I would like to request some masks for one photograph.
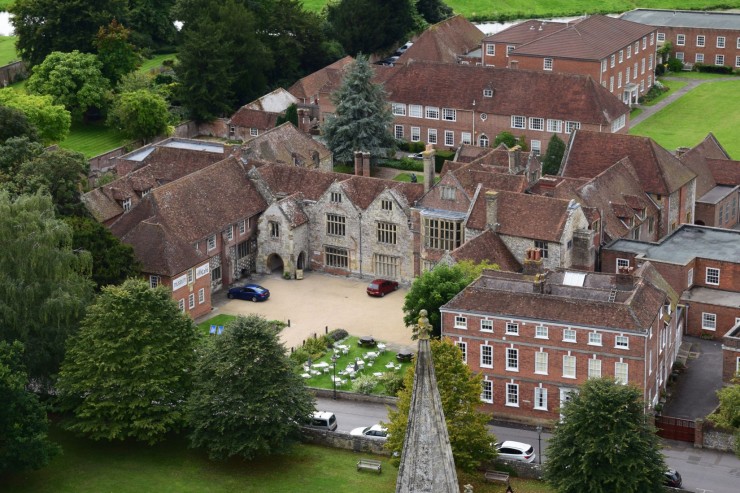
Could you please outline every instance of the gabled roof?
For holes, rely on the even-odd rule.
[[[623,158],[628,156],[638,176],[643,190],[651,194],[668,195],[693,180],[696,175],[675,156],[648,137],[578,130],[571,136],[561,168],[561,175],[567,177],[578,177],[593,178],[604,171]]]
[[[740,13],[734,12],[724,12],[702,11],[647,9],[636,9],[622,14],[621,18],[641,23],[655,26],[678,27],[700,28],[713,29],[731,29],[740,30]]]
[[[589,76],[569,74],[452,64],[425,62],[413,62],[404,66],[394,67],[384,85],[390,102],[394,102],[463,109],[495,115],[545,115],[549,118],[578,121],[584,124],[605,125],[630,111],[627,106]],[[493,89],[493,97],[483,97],[483,89]],[[421,80],[425,81],[424,91],[419,91],[419,84]]]
[[[277,120],[280,115],[279,113],[274,113],[261,110],[251,109],[243,106],[234,114],[228,122],[229,125],[232,125],[246,128],[269,129],[275,127]]]
[[[479,183],[485,190],[509,191],[523,193],[527,187],[527,179],[522,175],[513,175],[488,169],[486,165],[469,164],[452,172],[468,196],[472,198]]]
[[[717,185],[717,183],[707,162],[710,159],[721,159],[728,160],[729,156],[716,139],[713,134],[709,133],[699,144],[680,155],[679,160],[697,175],[696,188],[696,197],[701,197]]]
[[[308,222],[309,218],[304,208],[304,196],[299,192],[283,199],[279,201],[275,204],[282,212],[285,216],[291,228],[295,228]]]
[[[740,185],[740,161],[735,160],[717,159],[707,159],[707,165],[717,183],[722,185],[735,186]]]
[[[489,42],[504,43],[518,45],[528,43],[563,29],[568,24],[560,22],[547,21],[532,19],[514,25],[497,33],[488,36],[482,41]]]
[[[244,107],[252,109],[274,113],[282,113],[292,104],[297,104],[297,99],[286,90],[282,88],[278,88],[269,93],[244,106]]]
[[[638,40],[654,31],[654,27],[625,20],[601,15],[594,15],[570,24],[559,30],[517,47],[514,51],[513,55],[536,56],[551,56],[555,57],[598,61],[603,59],[620,49]]]
[[[509,250],[497,234],[488,229],[474,238],[464,243],[456,249],[450,252],[450,256],[458,262],[469,260],[475,263],[479,263],[483,261],[488,261],[497,264],[502,271],[518,272],[523,268],[516,258]]]
[[[301,79],[291,86],[288,90],[294,97],[308,101],[315,97],[321,92],[325,85],[331,81],[341,80],[342,69],[354,61],[353,57],[347,56]]]
[[[457,15],[429,27],[414,41],[413,45],[400,56],[395,64],[403,64],[415,60],[419,60],[449,63],[457,63],[457,56],[465,54],[479,47],[484,36],[483,32],[461,15]]]
[[[247,160],[256,159],[311,168],[317,167],[319,161],[331,158],[331,151],[322,144],[299,130],[291,122],[286,122],[278,127],[272,128],[246,143],[243,155]]]
[[[467,144],[462,144],[458,149],[455,156],[454,161],[456,163],[467,163],[472,161],[491,151],[489,149],[475,145]]]

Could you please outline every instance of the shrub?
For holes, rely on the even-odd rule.
[[[720,65],[706,65],[697,63],[694,67],[694,70],[705,73],[730,74],[733,74],[733,70],[732,67]]]
[[[332,341],[332,342],[336,342],[346,338],[349,334],[348,333],[345,329],[337,328],[339,329],[334,329],[329,332],[326,337]]]
[[[655,74],[656,76],[660,76],[664,75],[665,71],[665,66],[662,64],[657,64],[655,68]]]
[[[639,98],[639,103],[646,103],[651,101],[655,99],[665,92],[670,89],[658,81],[656,81],[655,86],[651,87],[649,91]]]
[[[410,151],[414,153],[418,153],[423,151],[426,149],[426,145],[424,142],[420,141],[418,142],[413,142],[409,145]]]
[[[406,171],[423,172],[423,162],[421,161],[408,158],[404,158],[400,160],[390,160],[384,163],[385,167],[397,169]]]
[[[455,155],[455,151],[437,151],[435,155],[435,172],[440,173],[444,164],[445,160],[452,160]]]
[[[391,372],[387,372],[379,379],[384,386],[387,394],[392,396],[396,396],[399,391],[404,388],[403,374],[399,373]]]
[[[303,347],[299,347],[293,351],[290,355],[290,359],[297,365],[301,365],[307,361],[310,355],[308,351]]]
[[[669,71],[674,72],[678,72],[682,71],[684,65],[682,61],[676,58],[672,58],[668,60],[667,67]]]
[[[360,375],[353,381],[352,386],[352,390],[357,393],[368,395],[371,394],[378,382],[374,376],[370,375]]]
[[[303,347],[312,358],[316,359],[321,357],[325,352],[328,346],[326,337],[322,336],[323,337],[311,338],[307,339],[304,344]]]

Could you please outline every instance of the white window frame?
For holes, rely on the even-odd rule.
[[[195,309],[195,293],[190,293],[188,297],[188,307],[191,311],[194,307]]]
[[[425,107],[425,118],[428,119],[439,120],[440,116],[439,107],[436,107],[429,106]]]
[[[696,40],[696,46],[699,47],[704,47],[706,42],[706,36],[704,35],[697,35]]]
[[[486,55],[491,56],[495,56],[495,49],[496,45],[493,43],[486,43]]]
[[[491,404],[493,403],[493,382],[487,380],[483,380],[482,383],[481,401]]]
[[[483,91],[483,95],[485,98],[489,98],[493,97],[493,90],[490,88],[485,88]],[[483,120],[487,119],[481,116],[481,119]]]
[[[736,56],[735,63],[735,67],[740,67],[740,55],[738,56]]]
[[[623,63],[624,59],[624,50],[620,50],[619,53],[619,62],[620,64]]]
[[[687,275],[687,288],[691,288],[694,283],[694,271],[693,267],[688,270]]]
[[[205,290],[204,288],[200,288],[198,291],[198,303],[201,304],[205,302]]]
[[[529,130],[543,131],[545,127],[544,128],[545,123],[545,119],[540,117],[529,117]]]
[[[418,118],[422,118],[423,116],[423,106],[421,105],[409,104],[408,107],[409,113],[408,117]]]
[[[588,358],[588,371],[587,378],[601,378],[602,372],[602,360],[594,358]]]
[[[480,344],[480,368],[493,368],[493,346],[486,344]]]
[[[578,129],[580,129],[580,122],[576,121],[566,121],[565,124],[565,132],[566,134],[570,134],[574,131]]]
[[[629,367],[628,363],[625,363],[621,361],[619,362],[615,362],[615,366],[614,370],[615,374],[615,381],[623,385],[627,385],[629,377],[628,376]]]
[[[530,148],[532,153],[537,156],[541,155],[542,149],[542,147],[541,140],[536,139],[532,139],[531,141],[530,139]]]
[[[527,119],[525,116],[517,115],[512,115],[511,118],[511,128],[520,129],[526,129],[526,125]]]
[[[547,326],[541,325],[537,325],[535,328],[535,338],[542,339],[548,339],[549,337],[549,329]]]
[[[462,354],[462,361],[467,364],[467,342],[463,341],[455,341],[455,345],[459,348]]]
[[[454,319],[454,328],[465,329],[467,329],[467,317],[460,315],[456,315]]]
[[[615,338],[615,348],[620,349],[629,349],[629,337],[627,336],[621,335],[617,335]]]
[[[131,210],[132,206],[132,198],[128,197],[122,200],[122,207],[125,213]]]
[[[215,234],[210,236],[207,239],[207,251],[210,251],[216,248],[217,243],[216,239],[216,235]]]
[[[251,136],[255,137],[259,135],[259,129],[257,128],[252,127],[251,129],[250,127],[250,136]]]
[[[588,345],[598,346],[602,346],[602,334],[598,332],[590,332],[589,335]]]
[[[149,278],[149,282],[150,288],[155,288],[160,285],[161,279],[160,281],[160,276],[154,275],[150,275]]]
[[[454,145],[454,131],[449,130],[445,130],[444,135],[444,145],[449,147],[453,147]]]
[[[563,329],[563,342],[569,342],[576,343],[577,341],[577,334],[575,329],[565,328],[567,329]]]
[[[519,407],[519,384],[507,383],[506,386],[506,406],[513,407]]]
[[[726,47],[726,37],[724,36],[718,36],[716,40],[716,47],[722,49]]]
[[[547,121],[547,132],[556,133],[562,133],[563,125],[563,120],[549,119]]]
[[[492,333],[493,331],[493,321],[491,320],[482,319],[480,322],[480,331],[484,332],[488,332]]]
[[[702,330],[716,331],[717,317],[715,313],[702,312]]]
[[[178,300],[178,306],[179,310],[183,313],[185,312],[185,300],[186,299],[182,298]]]
[[[461,144],[465,144],[470,145],[472,144],[472,134],[469,132],[461,132],[461,141],[460,139]]]
[[[397,139],[403,139],[404,137],[404,126],[402,125],[394,125],[394,137]]]
[[[392,114],[396,116],[406,116],[406,104],[400,103],[391,103],[392,109]]]
[[[511,55],[509,54],[514,51],[515,47],[514,45],[507,45],[506,50],[506,56],[507,58]]]
[[[723,66],[725,61],[725,56],[719,54],[715,56],[715,60],[714,64],[718,66]]]
[[[534,404],[533,408],[536,410],[548,410],[547,403],[547,388],[539,386],[534,388]]]
[[[630,259],[618,258],[616,260],[616,268],[615,273],[619,273],[620,266],[621,267],[629,267],[630,265]]]
[[[519,372],[519,366],[518,349],[509,347],[510,348],[506,348],[506,359],[505,363],[506,367],[506,371],[510,371]],[[511,364],[513,361],[514,365]]]
[[[563,378],[576,379],[576,368],[577,364],[576,357],[570,354],[566,355],[563,355]]]
[[[510,335],[519,335],[519,324],[517,323],[512,322],[508,322],[507,321],[506,326],[505,334]]]
[[[410,137],[412,142],[419,142],[421,139],[420,134],[421,136],[421,131],[420,127],[411,126],[410,129]]]
[[[628,46],[627,47],[626,58],[629,59],[631,58],[632,54],[632,46],[630,45]]]
[[[437,129],[430,128],[429,130],[428,128],[428,135],[427,142],[430,144],[434,144],[436,145],[438,141],[437,138]]]
[[[603,59],[601,62],[602,73],[607,71],[607,63],[608,65],[607,59]]]
[[[614,68],[615,66],[616,55],[614,54],[613,53],[610,57],[610,68]]]
[[[442,120],[447,121],[452,121],[452,122],[456,121],[456,111],[455,109],[447,108],[442,108]]]
[[[535,352],[534,371],[535,374],[544,375],[548,375],[549,353],[542,350]]]
[[[241,235],[245,234],[246,230],[246,220],[241,220],[238,224],[239,235]]]
[[[544,58],[543,63],[543,70],[548,71],[552,71],[553,69],[553,65],[554,63],[553,58]]]
[[[707,267],[706,269],[705,280],[706,284],[718,286],[720,284],[721,274],[721,270],[717,268]]]
[[[686,35],[684,34],[677,34],[676,39],[676,45],[679,46],[685,46]]]
[[[664,42],[665,40],[665,33],[661,32],[657,32],[657,41],[660,42]]]

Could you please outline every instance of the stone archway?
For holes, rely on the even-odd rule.
[[[277,273],[282,275],[284,268],[284,264],[283,260],[280,255],[274,253],[269,255],[266,261],[266,268],[269,273],[277,272]]]
[[[301,270],[305,269],[306,265],[306,257],[305,252],[301,251],[298,257],[296,265],[296,268]]]

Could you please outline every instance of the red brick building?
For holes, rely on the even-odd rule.
[[[669,41],[673,47],[671,55],[689,65],[697,64],[728,66],[735,69],[740,68],[740,13],[732,12],[692,11],[647,9],[636,9],[622,14],[621,19],[650,26],[656,29],[656,39],[659,46]]]
[[[505,419],[533,423],[558,420],[560,406],[589,377],[612,377],[625,384],[632,384],[642,389],[645,401],[650,408],[658,402],[681,342],[681,334],[676,325],[675,293],[664,287],[659,275],[647,263],[641,270],[612,274],[560,271],[532,276],[501,272],[487,271],[442,308],[442,335],[449,338],[459,346],[469,367],[483,376],[482,400],[487,411]],[[525,260],[525,271],[538,268],[533,257]]]
[[[655,27],[601,15],[595,15],[567,23],[529,20],[487,37],[483,41],[482,57],[484,65],[489,66],[588,75],[627,104],[637,103],[639,96],[650,90],[653,84],[653,72],[656,56]]]
[[[734,327],[727,332],[722,339],[723,369],[722,379],[723,383],[727,384],[731,383],[733,379],[740,374],[740,317]]]

